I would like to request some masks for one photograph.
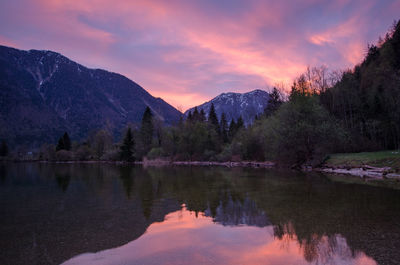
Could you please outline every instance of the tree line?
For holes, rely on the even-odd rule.
[[[38,158],[52,160],[114,160],[133,161],[157,158],[188,161],[201,160],[224,161],[255,160],[273,160],[283,164],[294,166],[309,165],[313,166],[323,162],[330,152],[353,152],[389,149],[398,149],[400,145],[400,23],[395,23],[383,39],[376,45],[370,45],[363,61],[353,69],[344,71],[329,71],[325,66],[309,68],[294,81],[287,96],[279,88],[272,88],[267,106],[263,113],[257,116],[252,124],[245,126],[242,117],[228,121],[224,113],[218,118],[213,103],[208,111],[195,109],[174,125],[165,127],[160,117],[155,116],[149,107],[145,108],[140,126],[127,126],[121,139],[115,144],[109,130],[102,129],[89,135],[88,139],[82,143],[71,143],[67,132],[60,138],[56,146],[46,145],[42,147]]]

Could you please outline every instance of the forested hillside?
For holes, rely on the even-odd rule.
[[[366,56],[362,63],[356,66],[351,70],[345,71],[339,81],[332,87],[321,93],[321,102],[329,111],[335,117],[340,120],[345,127],[352,135],[352,143],[350,151],[356,151],[368,149],[394,149],[399,148],[400,144],[400,23],[395,23],[390,31],[385,35],[384,39],[380,38],[379,42],[375,45],[370,45]]]

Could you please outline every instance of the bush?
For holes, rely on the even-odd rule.
[[[59,161],[72,161],[74,158],[74,153],[70,151],[64,150],[60,150],[56,152],[56,160]]]
[[[91,149],[87,146],[85,145],[81,145],[77,150],[75,154],[75,158],[78,160],[83,161],[92,159],[93,156],[92,155]]]
[[[153,147],[155,148],[152,148],[149,152],[146,157],[149,159],[154,159],[162,157],[164,153],[162,148],[158,147]]]
[[[232,157],[232,145],[226,145],[223,149],[221,153],[217,155],[217,161],[222,162],[231,161]]]
[[[286,103],[279,109],[277,113],[263,123],[264,132],[266,139],[265,143],[268,148],[266,154],[267,157],[272,156],[279,162],[298,166],[302,164],[317,165],[324,157],[338,146],[340,146],[346,137],[345,131],[339,126],[335,120],[331,118],[325,109],[319,105],[316,96],[301,94],[295,94],[290,101]]]
[[[44,144],[40,149],[38,159],[41,160],[51,161],[56,160],[56,156],[55,145],[48,144]]]
[[[210,161],[216,161],[217,159],[217,155],[216,151],[212,150],[206,150],[205,149],[204,154],[201,160]]]
[[[105,153],[101,156],[100,160],[107,161],[116,161],[120,160],[120,152],[117,150],[108,150],[110,151],[106,151],[106,153]]]

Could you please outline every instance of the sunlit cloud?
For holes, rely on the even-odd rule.
[[[16,46],[16,44],[12,41],[0,35],[0,43],[1,45],[10,46]]]
[[[155,96],[161,97],[176,107],[180,106],[184,110],[224,92],[245,92],[257,88],[266,89],[277,83],[288,84],[309,66],[325,65],[333,70],[350,68],[361,61],[368,43],[376,42],[379,36],[384,34],[400,12],[400,0],[369,0],[361,1],[337,0],[333,1],[299,0],[283,1],[215,1],[173,0],[169,1],[153,0],[115,1],[97,0],[66,1],[62,0],[5,0],[0,2],[0,44],[23,49],[47,49],[57,51],[82,64],[94,68],[101,68],[123,74],[138,83]]]

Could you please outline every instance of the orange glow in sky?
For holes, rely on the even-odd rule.
[[[74,1],[52,0],[2,0],[0,4],[0,44],[23,49],[45,49],[59,52],[79,63],[92,68],[101,68],[125,75],[142,86],[154,96],[162,98],[174,106],[183,110],[208,100],[223,92],[245,92],[255,89],[267,89],[279,82],[288,85],[309,66],[325,65],[332,70],[342,70],[352,67],[361,61],[366,51],[368,43],[375,43],[380,35],[384,35],[400,11],[400,0],[344,0],[324,1],[304,0],[274,1],[251,0],[247,1],[179,0],[164,1],[160,0],[86,0]]]

